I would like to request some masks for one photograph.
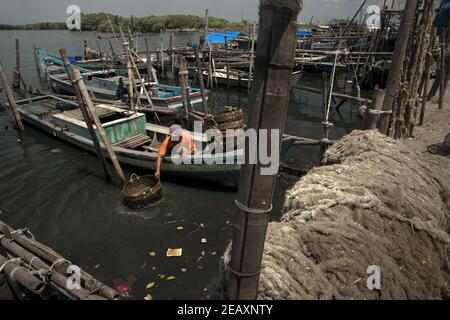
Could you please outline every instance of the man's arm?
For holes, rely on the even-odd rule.
[[[156,168],[155,177],[159,179],[160,177],[160,169],[162,161],[162,156],[160,155],[159,154],[157,160],[156,164]]]

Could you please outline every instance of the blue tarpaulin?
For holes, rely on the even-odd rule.
[[[240,31],[230,31],[226,32],[220,32],[210,33],[208,34],[207,43],[218,43],[233,42],[236,37],[240,35]]]
[[[312,36],[312,32],[310,31],[303,30],[299,30],[298,33],[298,37],[301,38],[305,38],[310,37]]]
[[[439,29],[446,28],[449,26],[450,14],[450,0],[442,0],[441,3],[438,13],[434,22],[434,26],[438,28]]]

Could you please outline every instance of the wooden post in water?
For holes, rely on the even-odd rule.
[[[433,39],[431,39],[430,44],[427,50],[427,53],[425,63],[425,68],[423,82],[422,100],[421,105],[419,124],[421,127],[424,123],[427,101],[428,90],[430,78],[431,67],[433,60],[433,56],[432,52],[434,44],[435,32],[432,32],[432,35]]]
[[[187,91],[187,79],[188,71],[187,71],[184,59],[182,55],[178,55],[179,76],[179,80],[182,94],[182,101],[184,109],[185,117],[187,120],[189,117],[189,110],[190,108],[188,104]]]
[[[445,69],[446,69],[446,59],[445,55],[446,51],[446,30],[444,27],[441,32],[441,49],[440,66],[441,64],[440,71],[440,87],[439,102],[438,109],[442,110],[443,108],[444,99],[446,88],[446,79],[447,73]]]
[[[253,67],[254,61],[254,56],[256,32],[256,23],[253,23],[252,32],[252,37],[250,55],[249,75],[248,78],[248,89],[247,87],[248,92],[250,92],[252,84]]]
[[[78,98],[81,109],[84,104],[86,107],[88,112],[82,116],[86,116],[85,120],[87,124],[91,122],[90,121],[89,114],[93,121],[101,137],[106,150],[111,160],[117,175],[120,179],[123,185],[126,181],[126,180],[117,157],[104,130],[101,122],[97,114],[94,106],[92,102],[89,94],[85,86],[80,73],[78,69],[73,68],[69,66],[67,58],[67,52],[63,49],[60,50],[61,55],[64,59],[67,66],[68,74],[71,79],[73,86]],[[99,156],[100,158],[102,153],[101,150],[97,150]],[[95,144],[95,138],[93,140],[94,144]],[[102,159],[102,165],[104,163]],[[91,135],[93,134],[91,131]]]
[[[14,74],[14,79],[12,85],[13,89],[20,89],[21,78],[21,74],[20,57],[20,44],[19,39],[15,39],[16,64]]]
[[[390,112],[392,111],[395,98],[399,88],[403,64],[410,34],[413,27],[418,0],[407,0],[397,40],[396,42],[389,73],[385,95],[382,110],[384,113],[381,114],[378,126],[378,128],[382,134],[388,134],[389,127],[391,116]]]
[[[160,33],[160,53],[161,69],[161,73],[164,77],[165,72],[164,63],[164,48],[163,35],[163,31],[161,28]]]
[[[152,81],[156,83],[157,84],[159,83],[158,80],[155,69],[153,67],[150,50],[147,37],[145,37],[146,54],[147,60],[147,70],[149,81]]]
[[[134,98],[134,93],[135,89],[134,84],[134,77],[132,64],[129,60],[127,63],[128,76],[129,88],[129,94],[130,104],[131,110],[135,111]]]
[[[205,11],[205,17],[204,34],[203,51],[205,51],[208,42],[209,24],[209,11],[207,8]],[[210,58],[211,60],[211,57]]]
[[[366,109],[364,114],[363,117],[363,121],[362,130],[369,130],[376,129],[377,127],[378,122],[379,118],[379,112],[381,111],[383,103],[385,96],[385,91],[381,89],[377,88],[374,89],[374,94],[370,108]]]
[[[4,92],[8,101],[12,116],[14,122],[16,126],[20,131],[24,131],[24,127],[22,122],[21,119],[19,111],[18,113],[16,102],[13,94],[9,86],[5,75],[3,69],[1,62],[0,64],[0,83],[2,86],[4,90]]]
[[[204,81],[203,76],[203,66],[201,62],[199,54],[199,50],[198,48],[194,48],[194,52],[196,61],[198,76],[201,92],[204,111],[207,116],[208,112],[208,106],[206,96]]]
[[[40,79],[42,77],[41,72],[41,71],[37,55],[36,51],[36,47],[37,46],[33,45],[33,55],[35,63],[36,69],[37,74]]]
[[[73,86],[75,94],[79,102],[80,108],[81,111],[89,132],[97,153],[100,162],[106,178],[109,182],[111,178],[106,159],[101,147],[101,146],[91,120],[92,117],[87,109],[85,104],[83,100],[81,92],[78,86],[72,81],[76,81],[77,77],[74,71],[74,68],[69,64],[68,57],[67,53],[65,49],[60,49],[60,53],[64,63],[69,79],[73,82]]]
[[[250,115],[247,127],[258,131],[261,129],[276,130],[282,135],[287,112],[295,52],[298,27],[296,23],[298,15],[302,7],[300,0],[261,0],[260,5],[260,16],[254,85],[250,99]],[[230,268],[230,280],[227,293],[230,299],[251,300],[256,299],[263,252],[268,222],[271,210],[274,190],[278,169],[274,174],[264,175],[260,169],[267,167],[260,164],[248,164],[248,160],[253,158],[258,153],[259,147],[248,149],[248,141],[245,153],[246,161],[241,170],[238,199],[236,203],[238,207],[235,219]],[[261,145],[274,146],[268,133],[266,141],[260,141]]]

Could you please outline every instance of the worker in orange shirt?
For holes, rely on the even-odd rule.
[[[179,155],[182,157],[187,155],[182,153],[188,150],[192,156],[196,151],[196,146],[192,135],[187,132],[183,130],[181,126],[176,124],[171,126],[169,130],[169,134],[164,141],[161,146],[159,152],[156,165],[156,170],[155,177],[159,179],[160,177],[160,170],[162,161],[168,154],[170,155],[175,147],[179,146]]]

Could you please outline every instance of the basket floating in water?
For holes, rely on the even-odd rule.
[[[133,209],[144,209],[149,207],[153,204],[158,201],[162,198],[162,191],[161,184],[160,180],[156,178],[152,175],[140,176],[133,174],[130,179],[130,181],[126,183],[122,190],[124,198],[124,204]]]

